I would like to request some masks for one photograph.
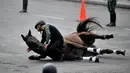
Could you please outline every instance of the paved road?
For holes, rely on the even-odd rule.
[[[21,0],[0,0],[0,69],[1,73],[41,73],[42,68],[44,64],[48,62],[55,63],[58,69],[58,73],[129,73],[130,65],[130,49],[129,51],[130,43],[130,14],[130,10],[124,9],[116,9],[117,15],[117,27],[109,28],[104,26],[109,22],[109,14],[107,8],[103,6],[93,5],[86,5],[87,15],[87,17],[98,17],[98,19],[102,25],[107,29],[104,32],[103,30],[99,31],[105,34],[113,33],[116,37],[114,39],[103,41],[105,40],[97,40],[95,44],[99,47],[104,48],[118,49],[123,50],[127,50],[126,55],[125,57],[120,55],[114,55],[116,54],[100,56],[100,63],[94,63],[86,61],[77,61],[57,62],[51,61],[49,58],[45,60],[39,61],[29,61],[27,57],[31,54],[33,54],[33,52],[29,53],[25,53],[27,52],[25,51],[27,47],[25,43],[23,41],[20,36],[20,34],[27,34],[28,30],[30,29],[32,30],[32,34],[35,35],[40,41],[40,34],[35,31],[34,27],[35,23],[40,20],[44,20],[49,23],[51,23],[57,27],[61,32],[64,35],[72,32],[75,31],[75,27],[77,26],[77,22],[75,20],[79,19],[79,17],[80,3],[68,2],[64,1],[48,0],[29,0],[29,2],[28,13],[26,13],[22,14],[18,12],[21,8],[22,2]]]

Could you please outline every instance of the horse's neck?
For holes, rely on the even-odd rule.
[[[33,42],[40,42],[34,37],[30,37],[29,36],[28,41]]]

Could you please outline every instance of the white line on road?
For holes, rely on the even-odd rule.
[[[28,12],[28,14],[35,16],[40,16],[41,17],[53,19],[64,20],[64,18],[57,17],[53,16],[46,16],[48,15],[39,14]],[[12,11],[19,12],[19,11],[13,9],[5,8],[4,9],[8,11]]]
[[[124,28],[124,30],[126,30],[130,31],[130,28]]]
[[[52,16],[42,15],[44,14],[39,14],[28,12],[27,14],[34,16],[46,18],[53,19],[62,20],[66,20],[64,18]],[[11,11],[20,12],[18,11],[13,9],[5,8],[4,9],[4,10]],[[129,31],[130,31],[130,28],[124,28],[124,30]],[[72,28],[67,27],[67,28],[72,29]],[[5,19],[4,21],[6,21]],[[0,21],[1,21],[1,20],[0,19]],[[2,21],[3,21],[3,20],[2,19]],[[62,27],[62,26],[61,25],[61,27]]]
[[[60,20],[64,20],[64,18],[55,17],[51,16],[42,15],[38,14],[33,14],[33,13],[30,15],[38,16],[46,18],[56,19]]]

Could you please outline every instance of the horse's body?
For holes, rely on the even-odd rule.
[[[73,57],[80,57],[84,56],[84,54],[86,51],[86,47],[83,46],[85,46],[83,42],[78,36],[77,34],[70,34],[64,37],[64,44],[63,48],[57,48],[57,50],[64,54],[68,61],[68,57],[67,59],[68,56],[70,60],[71,58],[71,60],[75,58]],[[40,42],[33,36],[32,37],[31,32],[30,30],[27,36],[26,34],[26,38],[24,35],[21,35],[23,39],[26,43],[30,49],[31,50],[35,52],[37,52],[35,53],[42,55],[40,56],[41,58],[43,54],[44,56],[45,49],[44,45]],[[96,54],[92,53],[90,54],[93,56]],[[78,44],[79,44],[78,46],[74,46]],[[70,41],[71,39],[71,43]],[[80,44],[79,42],[80,40]],[[82,46],[79,46],[80,45]]]
[[[89,24],[88,23],[88,22],[92,22],[96,24],[99,24],[93,21],[91,20],[93,19],[88,19],[79,24],[77,28],[77,32],[75,32],[66,36],[64,36],[64,44],[63,48],[57,48],[57,50],[64,54],[63,58],[66,60],[67,58],[67,60],[84,59],[84,56],[95,56],[99,54],[105,54],[105,53],[109,54],[113,53],[125,55],[125,51],[114,51],[109,49],[105,49],[101,50],[101,49],[95,47],[93,44],[95,41],[95,39],[108,39],[113,38],[113,35],[99,35],[91,33],[89,30],[91,27],[87,27],[87,29],[85,25]],[[25,38],[24,35],[21,35],[23,39],[26,43],[30,49],[31,50],[32,50],[37,53],[41,55],[37,57],[31,56],[28,58],[32,59],[32,57],[36,59],[45,58],[44,55],[45,49],[44,45],[40,42],[33,36],[31,35],[31,31],[29,31],[28,36],[27,34]],[[98,61],[97,57],[90,57],[86,59],[91,60],[95,61],[93,62],[98,62]]]
[[[82,39],[79,37],[80,35],[87,35],[85,33],[77,33],[77,32],[74,32],[74,33],[70,34],[67,35],[67,36],[64,36],[64,47],[60,50],[63,51],[63,53],[71,54],[71,55],[78,55],[78,56],[95,56],[98,55],[97,53],[94,52],[87,51],[87,48],[88,46],[82,41]],[[92,46],[94,47],[93,44],[91,45],[90,46],[92,47]],[[91,42],[91,41],[88,41],[88,42]],[[93,41],[93,40],[92,41]]]

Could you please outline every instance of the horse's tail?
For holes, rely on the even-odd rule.
[[[90,31],[94,30],[93,26],[91,26],[91,25],[95,24],[99,26],[99,27],[103,29],[103,28],[100,24],[95,18],[96,17],[93,17],[89,18],[85,19],[87,20],[79,21],[80,22],[77,27],[77,32],[81,32],[86,31],[90,32]],[[91,24],[92,22],[93,24]]]

